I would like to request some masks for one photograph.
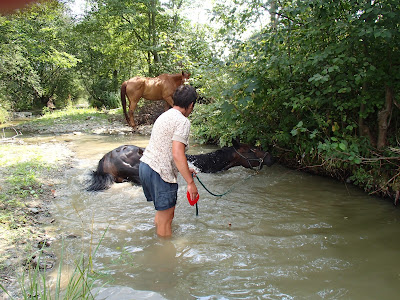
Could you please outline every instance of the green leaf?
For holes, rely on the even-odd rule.
[[[346,146],[344,143],[340,143],[339,146],[340,149],[344,151],[348,148]]]
[[[250,96],[246,96],[246,97],[239,99],[238,104],[240,105],[247,106],[248,104],[252,99]]]
[[[317,136],[318,132],[319,131],[315,129],[310,135],[310,138],[313,139]]]
[[[232,112],[230,111],[234,110],[234,105],[233,105],[230,103],[226,101],[221,105],[221,110],[224,112]]]

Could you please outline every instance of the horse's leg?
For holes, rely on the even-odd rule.
[[[135,127],[134,114],[134,112],[140,99],[143,95],[145,86],[144,81],[141,81],[140,78],[131,81],[129,86],[129,83],[126,90],[129,101],[129,108],[128,112],[129,122],[128,122],[131,127]]]
[[[127,96],[126,91],[127,83],[129,82],[125,81],[121,86],[121,93],[120,91],[121,99],[121,103],[123,110],[124,115],[126,120],[128,123],[129,125],[129,119],[126,108],[126,100]],[[129,97],[128,100],[129,102]]]
[[[129,94],[128,95],[129,102],[128,117],[129,121],[128,122],[131,127],[135,127],[136,125],[134,119],[134,112],[140,99],[142,95],[143,94],[139,91],[135,91]]]
[[[134,112],[137,106],[138,100],[139,102],[140,97],[136,97],[131,101],[129,103],[129,111],[128,109],[129,124],[131,127],[135,127],[136,125],[134,119]]]
[[[168,96],[163,100],[167,101],[165,103],[165,111],[172,107],[173,107],[174,103],[173,98],[172,100],[172,96]]]

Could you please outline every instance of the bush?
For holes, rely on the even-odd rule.
[[[0,103],[0,124],[3,123],[4,123],[10,119],[10,115],[7,109],[5,109]]]

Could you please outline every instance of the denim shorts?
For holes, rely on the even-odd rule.
[[[157,172],[156,172],[144,162],[140,162],[139,169],[139,175],[143,190],[146,197],[147,201],[153,201],[154,206],[156,210],[165,210],[173,207],[176,205],[177,199],[178,183],[169,183],[164,181]]]

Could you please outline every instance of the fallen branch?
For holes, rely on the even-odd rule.
[[[14,141],[16,137],[20,136],[23,134],[19,131],[17,131],[14,127],[10,127],[14,130],[15,134],[14,136],[6,138],[5,136],[5,132],[4,128],[2,129],[3,133],[2,132],[1,142],[12,142]]]

